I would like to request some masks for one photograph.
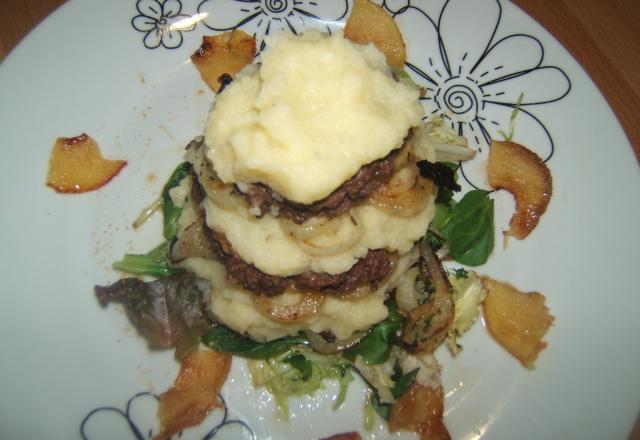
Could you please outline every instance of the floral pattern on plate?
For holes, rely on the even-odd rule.
[[[509,126],[514,109],[518,106],[517,124],[525,124],[534,134],[530,137],[538,142],[526,145],[546,161],[550,159],[554,150],[553,138],[543,123],[533,112],[534,107],[555,102],[564,98],[571,91],[571,81],[560,67],[544,65],[544,48],[540,40],[533,36],[519,33],[506,36],[496,40],[502,14],[502,6],[498,0],[447,0],[438,15],[429,14],[409,1],[382,2],[401,26],[420,29],[420,45],[408,45],[406,68],[412,73],[415,81],[428,91],[423,101],[427,118],[438,116],[443,117],[455,131],[467,138],[472,148],[485,158],[492,139],[502,139]],[[485,186],[470,178],[463,163],[461,167],[466,180],[475,187]],[[466,38],[459,38],[462,28]]]
[[[148,414],[155,414],[158,403],[159,397],[149,392],[141,392],[132,396],[127,402],[124,409],[112,406],[105,406],[94,409],[85,416],[80,426],[80,434],[82,439],[87,440],[105,438],[116,438],[120,434],[130,433],[131,437],[137,440],[153,437],[158,429],[157,423],[148,423]],[[220,395],[223,406],[222,412],[216,410],[203,424],[208,431],[200,436],[202,440],[214,439],[225,430],[235,428],[233,432],[234,438],[244,438],[255,440],[255,435],[250,427],[243,421],[229,418],[229,412],[224,398]]]

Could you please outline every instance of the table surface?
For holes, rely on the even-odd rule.
[[[601,90],[618,117],[640,162],[640,119],[636,116],[640,105],[640,26],[640,0],[512,0],[519,6],[551,32],[574,56],[581,64]],[[2,4],[4,19],[0,28],[0,60],[4,59],[14,46],[34,27],[65,0],[32,0],[6,1]],[[630,440],[640,440],[640,420],[630,435]]]

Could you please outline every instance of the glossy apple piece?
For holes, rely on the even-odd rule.
[[[49,166],[46,183],[50,187],[60,193],[81,193],[95,190],[105,185],[118,174],[127,163],[123,160],[111,160],[103,158],[98,145],[94,139],[84,133],[78,136],[70,138],[61,137],[56,140],[52,149],[49,161]]]
[[[540,218],[546,210],[552,195],[552,179],[550,171],[544,162],[533,152],[527,148],[517,143],[492,141],[487,170],[489,184],[496,189],[505,189],[514,195],[516,204],[516,210],[510,221],[510,230],[504,233],[520,239],[526,238],[537,225]]]
[[[256,45],[255,38],[240,30],[229,31],[215,36],[204,36],[202,44],[191,57],[191,60],[198,69],[203,79],[213,91],[217,93],[222,85],[219,79],[224,74],[228,74],[234,77],[240,70],[253,61],[256,51]]]
[[[447,440],[451,438],[443,420],[444,414],[444,392],[442,386],[436,388],[426,387],[414,381],[409,390],[400,396],[392,405],[389,414],[389,428],[390,432],[407,431],[418,433],[421,440]]]
[[[362,44],[373,43],[385,56],[390,67],[402,69],[404,66],[406,58],[406,47],[399,29],[391,15],[379,6],[369,0],[356,0],[354,4],[352,12],[346,23],[344,30],[344,37],[355,43]]]
[[[538,292],[521,292],[511,285],[493,280],[485,277],[483,283],[487,291],[487,296],[482,305],[483,314],[488,330],[496,341],[527,368],[532,369],[540,351],[548,345],[542,339],[552,324],[554,319],[545,303],[545,296]]]
[[[225,382],[231,366],[232,358],[231,354],[225,354],[210,350],[193,351],[182,361],[181,368],[172,388],[163,394],[160,398],[158,413],[162,428],[160,433],[153,440],[169,439],[174,435],[189,427],[199,425],[213,409],[222,407],[223,405],[218,396],[221,388]]]

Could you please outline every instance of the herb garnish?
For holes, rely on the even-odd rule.
[[[389,311],[388,317],[383,321],[373,326],[369,334],[361,340],[358,344],[344,352],[344,355],[347,359],[354,360],[357,355],[360,355],[363,361],[367,364],[371,365],[380,364],[386,361],[389,357],[393,345],[397,345],[397,334],[402,328],[404,320],[403,316],[399,313],[395,301],[391,300],[385,302]]]
[[[168,180],[163,189],[162,194],[163,213],[164,223],[163,234],[166,240],[171,240],[176,237],[178,230],[178,222],[182,209],[175,205],[169,193],[172,188],[177,187],[180,183],[191,171],[191,164],[187,162],[183,162],[176,168]]]
[[[171,267],[167,261],[167,255],[170,245],[170,241],[165,241],[151,250],[146,254],[125,254],[122,260],[113,263],[112,267],[117,270],[137,275],[146,275],[158,277],[166,277],[183,271],[182,269]]]
[[[294,336],[286,337],[264,343],[257,342],[241,335],[222,325],[218,325],[205,334],[202,338],[202,343],[215,350],[253,359],[266,359],[275,357],[285,352],[294,346],[301,345],[306,345],[308,342],[305,336],[301,334]]]

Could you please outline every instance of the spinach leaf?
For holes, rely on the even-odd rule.
[[[406,374],[400,374],[399,376],[392,378],[395,382],[394,386],[390,390],[392,396],[396,399],[402,395],[410,388],[414,381],[420,368],[417,368]]]
[[[302,380],[307,381],[311,376],[313,371],[312,368],[312,362],[308,359],[299,351],[294,351],[284,358],[283,362],[288,364],[297,370],[302,374]]]
[[[178,186],[182,179],[188,175],[191,169],[191,164],[187,162],[183,162],[175,169],[165,185],[162,192],[163,213],[164,223],[163,234],[166,240],[172,240],[177,235],[178,227],[178,221],[182,209],[177,207],[173,202],[168,192],[174,187]]]
[[[447,204],[435,203],[435,212],[434,217],[431,224],[437,231],[442,231],[447,224],[452,218],[452,211],[458,202],[452,199]]]
[[[375,325],[367,336],[362,339],[358,344],[343,353],[347,359],[354,360],[357,355],[360,355],[363,361],[367,364],[379,364],[384,362],[388,359],[392,346],[397,343],[397,334],[402,328],[404,320],[403,316],[398,312],[396,303],[390,300],[386,304],[389,311],[388,317],[383,321]]]
[[[182,272],[182,269],[173,268],[168,263],[166,258],[170,243],[168,240],[157,246],[146,254],[126,254],[121,261],[114,262],[112,266],[114,269],[137,275],[146,275],[158,277],[165,277]]]
[[[439,230],[448,241],[450,255],[458,262],[471,266],[476,266],[485,263],[493,249],[494,243],[494,226],[493,222],[494,202],[488,196],[489,192],[482,190],[474,190],[465,194],[463,198],[454,206],[445,218],[440,220],[440,224],[445,224]]]
[[[215,350],[222,352],[231,353],[243,357],[254,359],[266,359],[274,357],[285,352],[290,348],[297,345],[307,345],[307,340],[302,334],[295,336],[287,337],[264,343],[257,342],[243,336],[222,325],[218,325],[205,334],[202,338],[202,343]]]

